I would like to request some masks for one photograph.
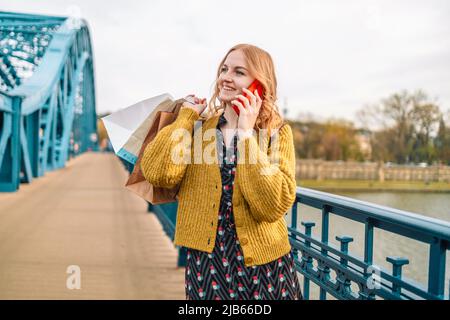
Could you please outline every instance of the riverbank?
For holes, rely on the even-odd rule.
[[[303,180],[297,179],[297,185],[302,187],[325,191],[371,191],[378,192],[382,191],[405,192],[435,192],[450,193],[450,183],[444,182],[431,182],[427,183],[418,181],[387,181],[381,182],[377,181],[357,180],[324,180],[320,181],[316,180]]]

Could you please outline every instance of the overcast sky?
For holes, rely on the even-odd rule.
[[[208,98],[212,95],[212,88],[218,64],[230,47],[239,43],[251,43],[268,51],[274,59],[278,80],[279,106],[288,108],[287,118],[297,118],[300,114],[311,113],[320,118],[336,117],[354,119],[355,112],[366,105],[375,103],[395,92],[405,89],[412,91],[421,88],[440,104],[442,110],[450,110],[450,1],[401,0],[391,1],[307,1],[291,0],[273,1],[155,0],[129,1],[83,0],[65,1],[1,0],[0,10],[58,15],[80,15],[87,20],[90,27],[93,44],[95,63],[98,113],[117,110],[149,97],[168,92],[177,98],[192,93]]]

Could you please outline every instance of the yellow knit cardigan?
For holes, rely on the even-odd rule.
[[[288,237],[285,215],[296,199],[295,156],[292,131],[289,125],[285,124],[272,139],[270,148],[267,149],[268,138],[259,140],[254,134],[239,140],[237,145],[238,161],[235,174],[232,201],[236,231],[243,253],[245,265],[249,266],[266,264],[290,252],[291,248]],[[154,140],[146,146],[141,163],[141,168],[144,176],[151,184],[161,187],[173,187],[180,183],[174,244],[211,253],[214,247],[218,221],[218,213],[222,189],[220,169],[217,161],[211,164],[206,161],[194,161],[178,163],[171,160],[173,147],[180,144],[180,139],[171,138],[175,129],[185,129],[193,137],[217,126],[219,114],[201,123],[199,116],[193,109],[183,108],[174,122],[160,130]],[[202,154],[206,150],[212,150],[212,156],[217,159],[216,135],[212,135],[212,141],[205,140],[206,134],[201,140]],[[193,155],[196,144],[193,139],[185,149]],[[260,147],[258,140],[264,141],[264,147]],[[271,155],[271,149],[276,150]]]

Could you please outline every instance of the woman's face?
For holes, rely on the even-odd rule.
[[[221,68],[220,73],[218,80],[219,90],[219,99],[224,102],[230,102],[235,99],[236,94],[242,94],[242,88],[246,88],[252,83],[254,79],[249,73],[247,65],[243,54],[241,50],[233,50],[227,57],[224,63]]]

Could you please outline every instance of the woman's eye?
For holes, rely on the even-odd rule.
[[[246,75],[244,73],[240,71],[236,71],[236,74],[242,75]],[[221,74],[222,73],[228,70],[227,69],[227,68],[223,67],[221,70]]]

